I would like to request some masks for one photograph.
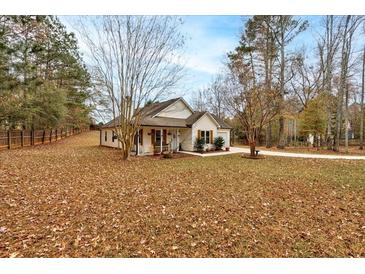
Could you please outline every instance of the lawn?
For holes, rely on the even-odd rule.
[[[176,159],[161,159],[150,157],[134,158],[127,162],[121,161],[117,150],[98,146],[99,137],[98,132],[89,132],[62,140],[57,143],[31,148],[0,152],[0,257],[365,257],[365,161],[322,160],[269,157],[263,160],[244,159],[237,155],[210,157],[184,157]]]

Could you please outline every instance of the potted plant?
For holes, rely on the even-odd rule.
[[[216,150],[222,150],[223,147],[225,142],[223,137],[219,136],[214,139],[214,144],[216,148]]]

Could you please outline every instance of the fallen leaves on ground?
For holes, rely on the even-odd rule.
[[[261,160],[244,159],[237,155],[201,158],[197,157],[180,157],[176,159],[161,159],[154,157],[137,157],[125,162],[117,150],[98,146],[99,132],[89,132],[68,138],[54,144],[0,152],[0,257],[365,257],[365,162],[271,157]]]

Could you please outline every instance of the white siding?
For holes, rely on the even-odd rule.
[[[219,129],[217,133],[217,136],[222,136],[225,141],[224,147],[230,147],[230,130],[228,129]]]
[[[213,130],[213,144],[214,142],[214,138],[217,137],[217,126],[215,122],[209,115],[206,114],[198,120],[192,127],[192,141],[193,147],[195,142],[198,137],[198,130],[204,130],[208,131]],[[209,148],[213,147],[215,145],[211,144],[207,144],[206,147]]]
[[[143,127],[143,146],[140,146],[140,150],[139,153],[142,154],[153,154],[153,146],[151,140],[151,135],[147,135],[150,133],[151,133],[151,128],[145,127]]]
[[[174,118],[185,119],[189,117],[192,113],[188,107],[181,101],[177,101],[177,102],[171,105],[167,108],[159,113],[157,116],[160,117],[167,117]]]
[[[118,148],[118,142],[119,142],[116,138],[113,143],[113,140],[112,142],[113,130],[111,129],[102,129],[101,136],[101,145],[105,146]],[[106,137],[106,142],[105,139],[105,134],[107,138]]]
[[[182,150],[189,151],[193,151],[194,149],[194,145],[195,139],[193,142],[192,137],[192,129],[188,128],[190,129],[180,129],[179,132],[180,130],[179,142],[181,143],[182,149]]]

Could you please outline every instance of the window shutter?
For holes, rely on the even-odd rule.
[[[151,131],[151,141],[152,145],[155,145],[155,131],[153,128]]]
[[[140,143],[143,147],[143,129],[141,129],[139,135]]]
[[[199,129],[197,132],[197,139],[200,139],[201,137],[201,131]]]
[[[213,138],[213,130],[210,130],[210,144],[213,144],[214,143]]]
[[[167,143],[167,131],[165,128],[163,131],[163,145],[166,145]]]

